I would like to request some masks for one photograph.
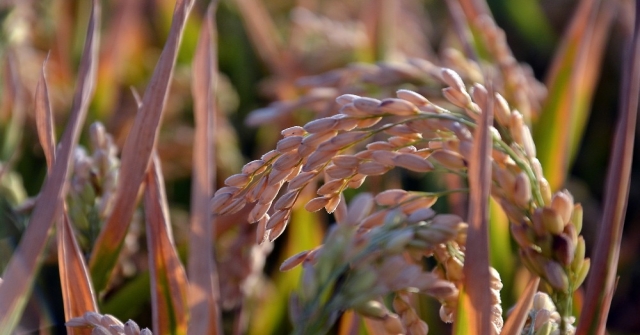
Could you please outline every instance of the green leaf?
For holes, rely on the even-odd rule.
[[[600,72],[600,66],[613,16],[613,8],[596,0],[582,0],[565,35],[560,43],[560,48],[556,54],[546,83],[549,94],[543,105],[542,112],[533,129],[533,135],[537,148],[537,154],[553,192],[563,186],[568,171],[574,159],[588,119],[592,98]]]

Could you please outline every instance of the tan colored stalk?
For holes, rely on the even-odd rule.
[[[216,170],[214,135],[216,130],[217,56],[217,38],[214,17],[217,3],[213,3],[209,6],[199,40],[194,62],[192,88],[195,104],[194,114],[195,118],[195,133],[193,155],[193,173],[191,197],[191,212],[189,257],[188,261],[189,287],[189,307],[190,313],[189,334],[222,334],[222,325],[218,276],[214,256],[213,233],[215,229],[215,220],[212,220],[209,202],[214,190]]]
[[[636,1],[634,31],[625,61],[625,69],[622,81],[620,117],[617,124],[607,176],[605,209],[603,214],[594,255],[594,270],[588,281],[588,286],[583,312],[580,317],[578,334],[600,334],[605,332],[606,324],[612,297],[615,289],[620,248],[630,183],[630,177],[636,127],[638,104],[638,97],[640,90],[640,6]]]

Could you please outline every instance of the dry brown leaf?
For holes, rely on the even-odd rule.
[[[188,266],[190,284],[189,303],[191,317],[189,327],[189,334],[222,334],[221,327],[221,318],[218,304],[219,298],[219,286],[213,251],[213,239],[214,223],[211,219],[210,200],[213,195],[216,168],[215,157],[214,135],[216,124],[216,104],[215,97],[217,77],[217,38],[214,19],[215,4],[211,4],[208,9],[206,19],[202,27],[193,64],[193,75],[192,90],[195,103],[194,115],[195,119],[195,134],[193,152],[193,162],[191,206],[190,248]]]
[[[59,218],[57,224],[57,236],[58,258],[62,295],[66,320],[83,315],[87,311],[98,311],[94,293],[89,278],[85,262],[69,221],[65,208],[63,217]],[[36,88],[35,105],[36,124],[39,137],[45,156],[50,174],[55,160],[55,140],[53,116],[49,102],[48,89],[45,74],[46,60],[42,68],[41,77]],[[67,333],[72,334],[90,334],[90,330],[67,327]]]
[[[615,288],[621,241],[629,192],[631,168],[633,152],[640,92],[640,6],[636,2],[634,35],[624,63],[620,98],[621,102],[618,123],[616,128],[607,177],[605,206],[594,252],[591,272],[588,278],[586,296],[576,334],[604,334],[612,296]]]
[[[46,160],[49,168],[51,168],[55,157],[55,138],[53,117],[50,105],[49,98],[48,88],[45,75],[45,67],[48,60],[48,56],[42,67],[41,76],[36,88],[35,101],[35,117],[38,136],[45,155]]]
[[[62,137],[61,144],[51,174],[48,175],[33,212],[28,226],[3,275],[4,282],[0,287],[0,329],[9,333],[15,326],[19,318],[27,298],[49,235],[49,231],[55,220],[59,218],[62,213],[66,189],[63,185],[69,180],[73,152],[78,140],[87,113],[89,102],[94,92],[99,38],[100,6],[98,1],[94,0],[84,49],[79,71],[79,78],[74,97],[72,110],[68,125]]]
[[[175,248],[169,218],[169,213],[160,164],[157,154],[154,153],[151,165],[146,176],[146,185],[144,199],[144,203],[146,222],[147,243],[149,251],[149,264],[151,279],[151,288],[153,323],[153,332],[159,334],[187,334],[187,294],[188,284],[186,274]]]
[[[162,113],[164,109],[175,62],[184,28],[189,13],[195,0],[178,0],[175,7],[172,24],[167,41],[143,98],[142,105],[139,109],[133,125],[122,150],[120,177],[112,211],[95,243],[90,262],[91,273],[95,289],[100,292],[106,288],[109,276],[117,261],[119,252],[137,203],[137,195],[146,173],[157,137]]]
[[[87,311],[97,312],[98,310],[94,291],[89,278],[86,264],[79,246],[73,233],[73,229],[66,212],[58,222],[57,227],[58,260],[65,315],[65,320],[69,320],[75,317],[83,316]],[[90,334],[90,330],[72,327],[67,327],[67,334]]]
[[[532,306],[534,296],[537,290],[540,279],[538,276],[532,276],[528,283],[506,321],[501,333],[504,335],[517,335],[521,334],[523,328]]]
[[[460,324],[466,324],[466,330],[478,334],[493,334],[493,329],[491,322],[491,294],[489,289],[490,283],[488,238],[489,198],[491,182],[491,167],[489,159],[491,157],[492,141],[490,135],[489,127],[493,122],[493,106],[490,102],[487,110],[483,111],[480,122],[475,130],[472,155],[469,164],[469,187],[470,191],[467,241],[464,265],[464,289],[460,292],[462,304],[458,309],[465,311],[463,315],[459,314],[455,324],[454,333],[460,333],[461,329]],[[487,80],[489,92],[492,92],[491,81]]]

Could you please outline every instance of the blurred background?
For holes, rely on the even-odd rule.
[[[217,13],[219,70],[217,148],[219,185],[244,164],[273,148],[280,129],[308,121],[318,110],[307,105],[261,126],[251,112],[277,101],[294,100],[310,92],[300,79],[347,66],[353,63],[398,62],[408,58],[424,58],[440,66],[446,48],[459,47],[445,1],[425,0],[297,0],[221,0]],[[69,113],[91,2],[80,0],[0,0],[0,161],[4,170],[0,178],[0,271],[4,269],[26,223],[29,199],[37,195],[46,172],[45,158],[38,142],[32,104],[36,85],[45,58],[51,103],[55,115],[57,135],[62,134]],[[219,268],[227,328],[262,334],[276,334],[288,332],[287,293],[297,286],[299,272],[279,273],[279,263],[296,252],[317,246],[331,217],[301,212],[297,211],[286,233],[271,246],[259,248],[252,244],[253,227],[244,224],[240,216],[221,221],[216,232]],[[175,2],[171,0],[104,0],[98,84],[86,124],[101,121],[121,149],[138,107],[132,91],[143,93],[166,39]],[[632,1],[606,1],[614,12],[600,64],[590,65],[601,72],[592,99],[590,116],[566,185],[585,209],[584,236],[590,253],[602,208],[606,171],[617,108],[622,59],[633,19]],[[178,247],[185,252],[188,228],[193,120],[191,90],[191,63],[207,1],[196,1],[182,42],[158,144]],[[505,30],[508,45],[519,62],[528,63],[538,81],[544,82],[555,53],[561,48],[562,37],[579,2],[572,0],[488,0],[488,4],[498,26]],[[640,227],[640,169],[634,169],[619,266],[619,280],[609,317],[610,334],[640,334]],[[131,228],[115,283],[101,299],[101,311],[123,319],[133,318],[142,326],[150,326],[149,287],[142,218],[139,214]],[[22,323],[24,331],[41,328],[43,333],[65,333],[54,247],[51,248]],[[445,331],[432,306],[425,302],[422,312],[434,333]],[[518,280],[516,272],[503,292],[506,311],[517,296]],[[395,183],[437,184],[433,177],[395,176]],[[362,90],[386,97],[391,91],[368,86]],[[94,236],[84,230],[81,240],[87,250]],[[244,262],[239,266],[230,256],[241,254]],[[89,149],[88,130],[80,142]],[[253,125],[244,123],[251,114]]]

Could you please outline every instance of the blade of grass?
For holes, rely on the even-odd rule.
[[[48,167],[48,173],[51,173],[51,169],[55,158],[55,137],[53,116],[50,105],[48,89],[45,73],[46,65],[48,61],[48,55],[43,64],[40,78],[36,87],[35,100],[35,118],[38,137],[43,150]]]
[[[608,314],[615,285],[619,254],[628,196],[638,107],[638,99],[640,91],[640,5],[636,1],[634,34],[624,62],[620,101],[621,100],[619,117],[612,146],[612,152],[607,175],[605,206],[592,262],[591,273],[588,278],[585,302],[576,334],[604,334]]]
[[[146,184],[144,198],[144,206],[145,210],[147,243],[149,251],[149,264],[150,272],[153,321],[153,332],[159,334],[187,334],[187,292],[188,284],[185,271],[181,263],[174,245],[169,218],[169,213],[160,161],[154,152],[151,165],[146,176]]]
[[[521,334],[523,328],[532,305],[534,296],[537,290],[540,280],[539,276],[532,276],[526,287],[505,323],[501,333],[503,335],[517,335]]]
[[[491,303],[489,263],[489,202],[491,175],[489,159],[492,145],[488,127],[493,124],[493,105],[490,100],[487,110],[483,112],[481,120],[474,135],[472,156],[469,165],[469,185],[470,193],[468,217],[469,224],[466,250],[463,271],[464,275],[463,286],[460,290],[459,302],[454,325],[453,334],[491,334],[493,330],[491,323]],[[475,11],[465,13],[468,19],[475,18],[479,13],[488,9],[483,1],[461,0],[459,4],[449,0],[447,5],[454,22],[454,27],[468,57],[477,61],[478,57],[476,51],[472,46],[469,26],[463,14],[463,10]],[[490,80],[485,80],[489,92],[493,91]]]
[[[63,301],[66,320],[83,315],[87,311],[97,311],[95,295],[89,279],[85,262],[75,237],[65,208],[63,216],[58,219],[57,226],[57,233],[58,261]],[[45,155],[49,174],[55,161],[55,138],[53,117],[49,102],[48,89],[45,74],[45,66],[48,60],[45,60],[42,70],[40,79],[36,87],[35,104],[36,125],[39,139]],[[71,327],[67,327],[67,334],[89,334],[90,330]]]
[[[95,288],[99,293],[106,288],[109,277],[115,265],[137,202],[138,190],[144,179],[156,141],[162,114],[166,101],[167,95],[180,42],[186,21],[194,0],[177,0],[175,8],[172,24],[168,38],[152,77],[144,95],[143,102],[136,116],[134,123],[123,147],[119,182],[114,202],[112,213],[106,221],[102,230],[94,246],[90,263],[90,270]]]
[[[88,275],[87,267],[76,239],[68,216],[65,213],[62,218],[58,221],[57,228],[58,261],[64,306],[65,316],[65,320],[84,315],[84,313],[90,311],[97,312],[98,308],[96,302],[95,294]],[[67,327],[67,334],[90,334],[89,330],[72,327]]]
[[[463,270],[464,276],[463,287],[460,291],[459,305],[454,328],[454,334],[493,334],[493,328],[491,321],[491,303],[489,261],[488,236],[489,204],[489,198],[491,182],[491,169],[489,157],[491,156],[492,144],[490,136],[489,127],[493,122],[493,106],[490,100],[487,110],[483,111],[481,119],[474,135],[472,154],[469,164],[469,185],[470,193],[468,219],[469,223],[466,250]],[[488,91],[492,94],[493,89],[490,80],[486,80]]]
[[[219,304],[220,296],[214,252],[213,234],[215,222],[212,218],[209,203],[215,187],[216,171],[214,136],[216,127],[217,57],[217,34],[215,26],[215,12],[217,1],[210,3],[201,31],[193,63],[193,77],[192,92],[194,99],[195,133],[193,153],[193,163],[191,203],[190,249],[188,263],[190,285],[189,290],[189,307],[191,315],[189,326],[189,334],[222,334]]]
[[[48,237],[50,228],[62,212],[63,204],[66,193],[66,184],[70,175],[72,154],[77,143],[87,112],[90,98],[93,94],[99,39],[99,28],[100,6],[98,1],[94,0],[84,49],[79,71],[79,79],[73,101],[73,105],[69,123],[63,134],[58,154],[51,173],[47,178],[33,212],[27,229],[24,234],[3,275],[4,282],[0,287],[0,334],[10,334],[17,323],[23,309],[41,260]]]
[[[580,4],[565,35],[560,44],[560,48],[555,57],[546,83],[550,93],[543,106],[541,114],[533,130],[533,135],[540,161],[553,191],[562,187],[568,170],[574,158],[588,118],[592,96],[595,89],[600,70],[600,65],[605,49],[609,29],[613,18],[614,6],[607,5],[598,0],[584,0]]]

